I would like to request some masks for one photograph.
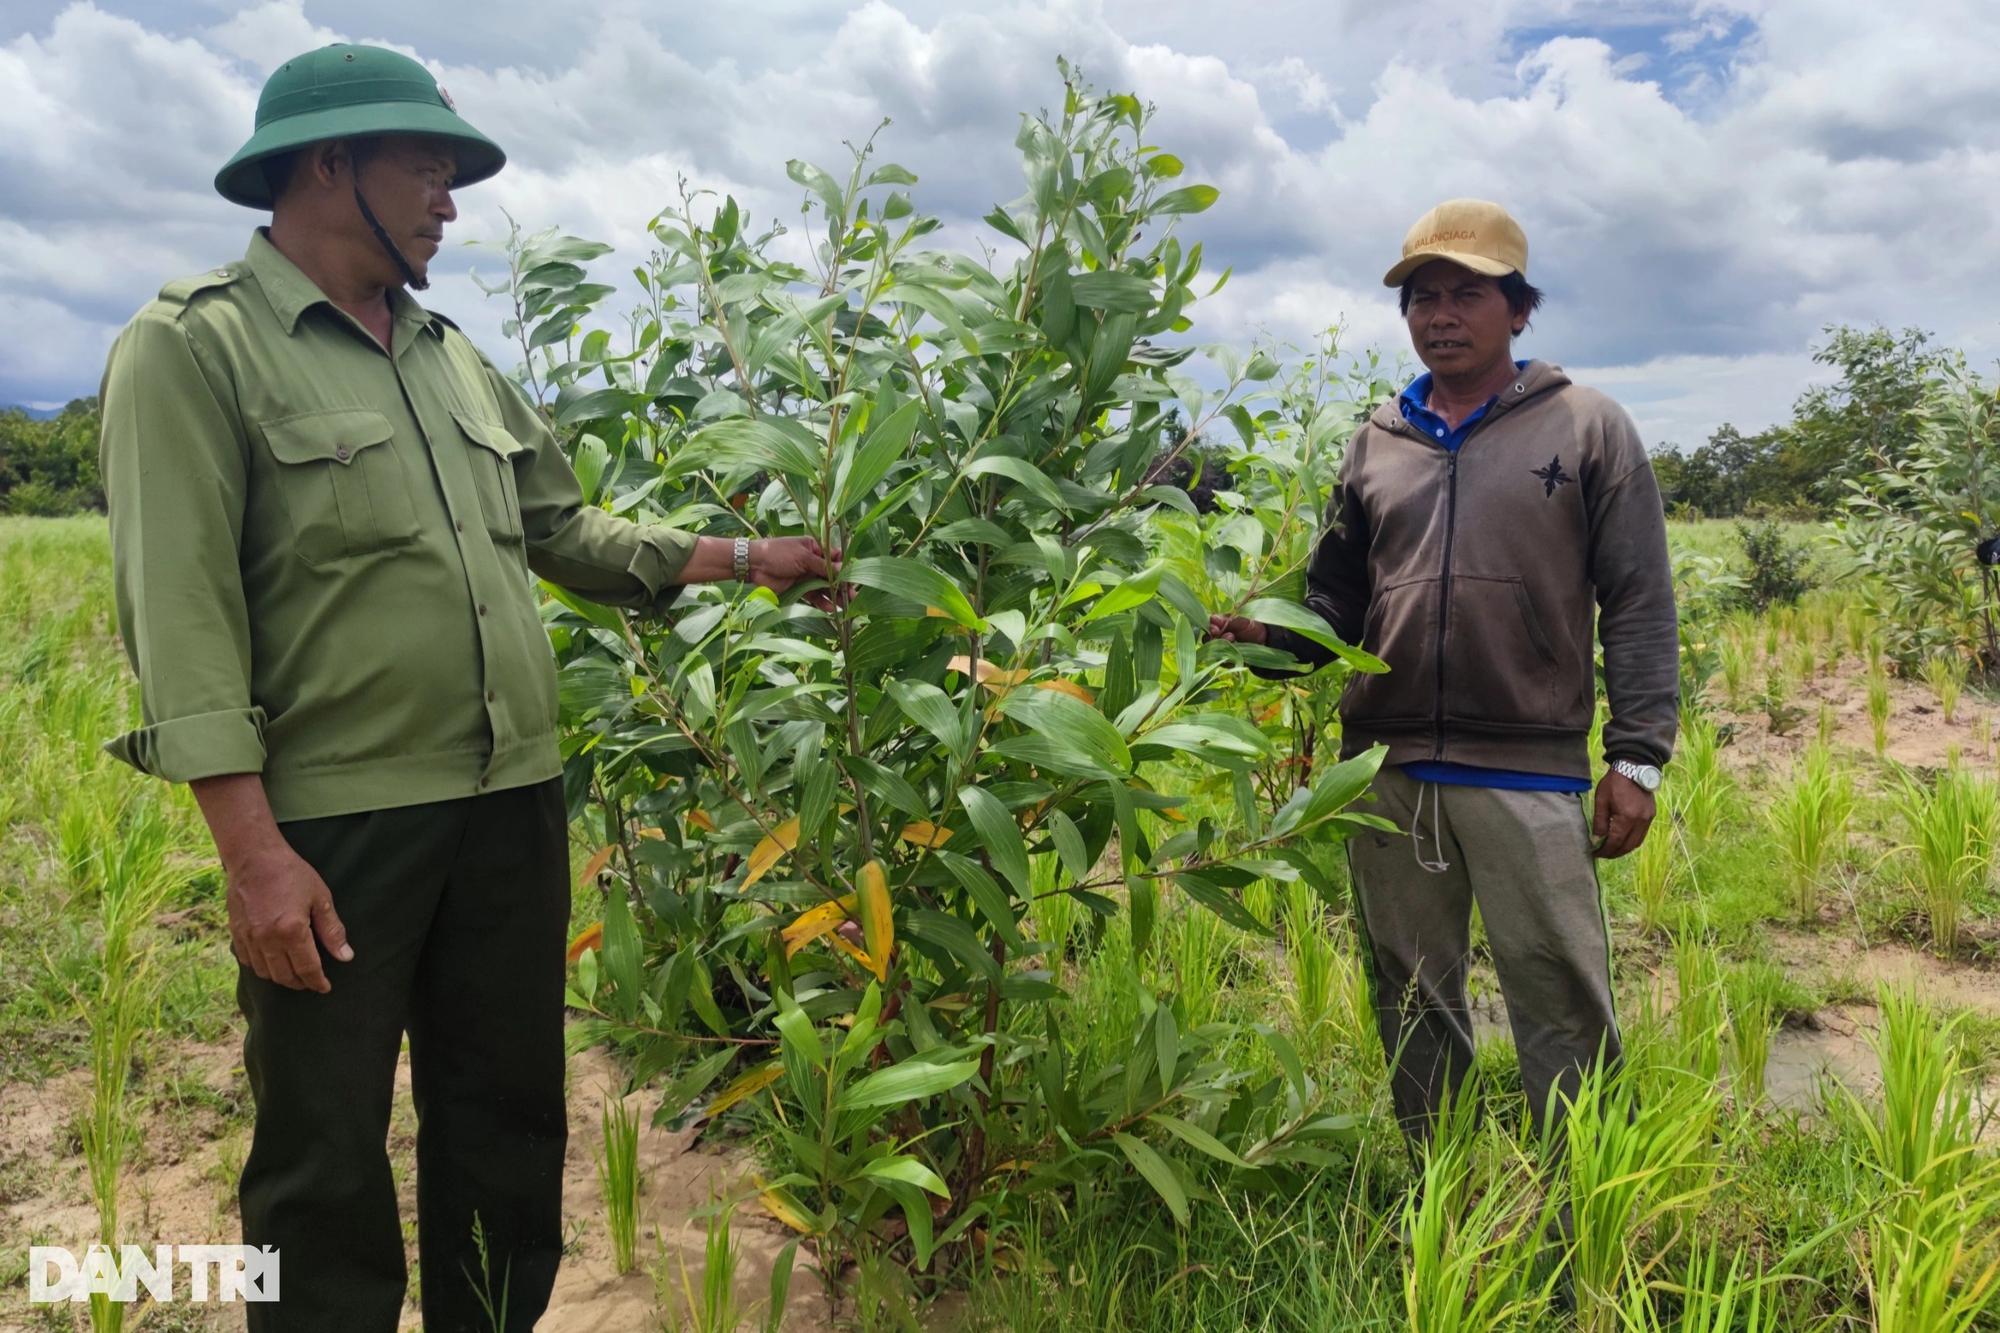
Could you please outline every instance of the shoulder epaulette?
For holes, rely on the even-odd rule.
[[[164,285],[159,291],[159,300],[185,306],[201,291],[231,285],[243,276],[243,265],[231,264],[195,275],[174,280]]]

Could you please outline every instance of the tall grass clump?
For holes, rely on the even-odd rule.
[[[1713,839],[1722,819],[1732,782],[1720,759],[1720,738],[1711,719],[1697,713],[1683,719],[1679,751],[1669,778],[1669,795],[1695,852],[1706,848]]]
[[[1925,659],[1922,674],[1938,700],[1946,724],[1954,723],[1957,706],[1967,678],[1966,660],[1956,653],[1937,653]]]
[[[1727,694],[1728,707],[1733,711],[1741,711],[1747,706],[1751,667],[1751,656],[1738,636],[1731,635],[1723,639],[1718,649],[1719,665]]]
[[[1728,1010],[1729,1066],[1738,1111],[1754,1110],[1764,1099],[1771,1040],[1783,1013],[1784,974],[1771,963],[1755,962],[1730,970],[1723,984]]]
[[[1670,921],[1676,876],[1675,843],[1677,830],[1674,812],[1668,809],[1630,857],[1631,878],[1637,910],[1639,931],[1643,935],[1651,935],[1664,929]]]
[[[1869,1212],[1870,1260],[1866,1274],[1877,1333],[1965,1333],[1979,1327],[2000,1293],[2000,1257],[1994,1238],[2000,1234],[2000,1160],[1978,1157],[1981,1125],[1974,1082],[1964,1071],[1955,1036],[1964,1015],[1944,1018],[1909,990],[1884,988],[1879,997],[1882,1023],[1874,1044],[1882,1072],[1880,1101],[1871,1107],[1850,1091],[1837,1106],[1881,1194]]]
[[[1816,920],[1819,912],[1819,887],[1827,867],[1844,853],[1856,797],[1852,777],[1837,763],[1829,746],[1819,742],[1809,747],[1766,813],[1792,884],[1795,909],[1801,923]]]
[[[1621,1310],[1622,1333],[1775,1333],[1784,1305],[1771,1289],[1771,1279],[1759,1273],[1753,1258],[1739,1249],[1724,1266],[1714,1240],[1689,1246],[1687,1263],[1673,1283],[1662,1283],[1678,1297],[1678,1312],[1667,1313],[1649,1285],[1635,1279],[1628,1282],[1625,1307]]]
[[[1913,778],[1906,779],[1895,803],[1907,832],[1912,884],[1925,909],[1933,946],[1947,959],[1956,953],[1967,900],[1986,883],[1991,870],[1996,829],[2000,829],[2000,792],[1993,780],[1954,765],[1940,771],[1934,783],[1928,786]]]
[[[1644,1285],[1670,1245],[1674,1228],[1665,1224],[1693,1206],[1717,1185],[1710,1164],[1710,1135],[1715,1116],[1715,1087],[1698,1079],[1675,1078],[1641,1097],[1636,1078],[1594,1066],[1584,1076],[1567,1116],[1567,1201],[1572,1232],[1568,1263],[1576,1306],[1576,1327],[1586,1333],[1610,1333],[1621,1328],[1631,1285]]]
[[[1867,676],[1867,708],[1871,726],[1871,736],[1874,753],[1879,758],[1885,754],[1888,740],[1888,723],[1890,715],[1890,699],[1886,674],[1877,665],[1872,666]]]
[[[134,800],[126,810],[91,808],[95,850],[72,869],[80,899],[95,895],[99,938],[95,974],[75,990],[76,1005],[89,1028],[91,1087],[79,1128],[89,1187],[98,1218],[98,1243],[117,1254],[120,1241],[119,1189],[124,1163],[143,1133],[139,1115],[128,1094],[129,1078],[157,1024],[162,979],[147,929],[173,886],[165,858],[170,844],[168,827],[151,800]],[[98,1333],[114,1333],[123,1328],[128,1307],[101,1294],[90,1296],[91,1324]]]
[[[638,1161],[639,1115],[622,1097],[606,1096],[601,1111],[602,1144],[596,1151],[596,1168],[605,1209],[607,1234],[611,1244],[614,1270],[619,1276],[632,1271],[637,1263],[637,1240],[642,1182]]]
[[[1514,1153],[1506,1153],[1498,1165],[1482,1171],[1477,1112],[1481,1079],[1469,1077],[1452,1106],[1443,1113],[1421,1155],[1418,1185],[1405,1202],[1401,1222],[1406,1238],[1403,1278],[1405,1312],[1410,1333],[1482,1333],[1532,1327],[1547,1305],[1554,1274],[1538,1285],[1532,1279],[1542,1235],[1554,1217],[1530,1167]]]

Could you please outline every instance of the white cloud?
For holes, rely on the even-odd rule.
[[[1694,443],[1726,418],[1750,428],[1780,417],[1812,372],[1805,344],[1828,321],[1920,323],[1982,356],[2000,347],[1983,295],[2000,276],[2000,9],[1958,0],[1917,0],[1891,9],[1865,0],[1601,0],[1449,0],[1416,8],[1357,0],[1271,0],[1256,23],[1216,23],[1214,6],[1174,0],[1020,0],[977,9],[933,0],[752,0],[668,26],[643,5],[605,6],[558,47],[533,37],[493,54],[514,0],[458,44],[431,25],[417,47],[472,120],[510,148],[510,169],[462,197],[458,238],[501,235],[503,207],[531,228],[550,223],[613,242],[628,261],[679,181],[737,195],[762,219],[792,220],[801,191],[783,176],[788,156],[835,164],[886,115],[881,151],[923,175],[918,198],[969,244],[981,213],[1022,189],[1012,139],[1019,112],[1056,103],[1054,56],[1067,53],[1100,86],[1133,88],[1158,108],[1152,135],[1224,192],[1217,208],[1182,225],[1234,279],[1200,314],[1203,335],[1304,341],[1332,319],[1396,355],[1405,346],[1392,295],[1377,285],[1411,219],[1440,198],[1473,193],[1506,202],[1530,231],[1534,276],[1552,296],[1525,351],[1594,369],[1580,373],[1628,401],[1652,438]],[[121,321],[164,280],[239,253],[254,215],[214,198],[208,180],[247,132],[259,82],[285,56],[338,37],[407,45],[392,5],[341,6],[361,31],[343,31],[320,0],[191,7],[178,27],[153,5],[132,19],[81,0],[35,31],[0,32],[0,301],[0,400],[53,400],[94,387],[102,350]],[[472,254],[451,250],[430,299],[487,341],[499,317],[463,276]],[[450,0],[408,18],[429,26],[468,0]]]

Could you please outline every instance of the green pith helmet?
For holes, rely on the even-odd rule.
[[[451,140],[457,151],[456,187],[473,184],[497,173],[507,161],[501,148],[458,116],[448,96],[421,63],[393,51],[364,45],[333,44],[291,59],[269,77],[260,96],[253,135],[217,174],[214,185],[223,198],[252,208],[269,209],[274,201],[260,164],[270,157],[325,140],[396,133],[434,136]]]

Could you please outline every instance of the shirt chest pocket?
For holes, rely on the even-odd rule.
[[[312,566],[410,544],[419,532],[407,471],[392,443],[394,430],[384,414],[368,409],[339,409],[295,415],[262,423],[262,430],[277,467],[278,484],[291,522],[297,553]]]
[[[453,416],[472,446],[467,452],[487,530],[494,541],[518,543],[524,540],[514,461],[526,448],[509,432],[497,422],[455,410]]]

